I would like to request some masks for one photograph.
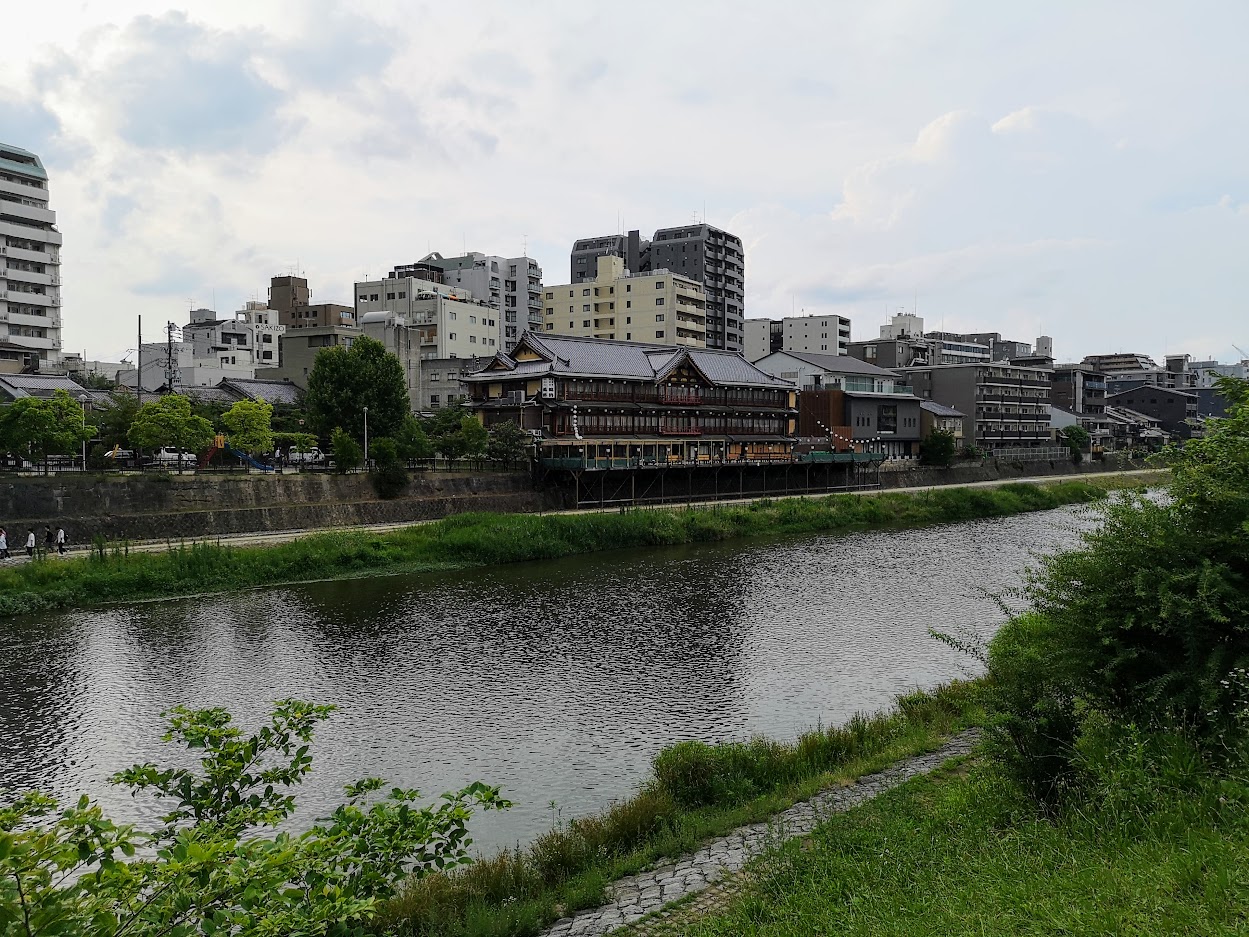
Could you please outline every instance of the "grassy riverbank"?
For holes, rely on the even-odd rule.
[[[692,851],[701,843],[741,825],[758,822],[824,788],[870,773],[909,755],[936,749],[945,737],[979,720],[976,684],[956,683],[930,693],[915,693],[901,699],[895,711],[872,717],[856,717],[847,726],[811,731],[789,745],[761,739],[748,743],[715,745],[687,742],[668,748],[656,758],[653,777],[636,796],[598,815],[559,824],[528,848],[504,852],[459,871],[415,880],[400,897],[388,903],[377,923],[380,932],[418,937],[513,937],[536,934],[540,928],[566,914],[601,903],[607,884],[655,861]]]
[[[363,575],[461,568],[557,558],[612,549],[715,541],[765,534],[797,534],[917,526],[1009,515],[1098,500],[1111,488],[1140,486],[1145,483],[1139,475],[1044,484],[1014,484],[991,488],[949,488],[916,493],[888,493],[763,501],[741,506],[711,506],[694,509],[635,509],[620,513],[556,514],[464,514],[387,533],[332,532],[269,546],[240,547],[202,542],[153,553],[129,552],[117,547],[87,557],[57,558],[0,568],[0,616],[113,603]]]
[[[1071,805],[1057,818],[1042,817],[1026,794],[985,757],[918,780],[828,821],[807,842],[792,842],[761,861],[747,889],[716,914],[648,929],[648,935],[789,937],[819,934],[913,937],[960,934],[1048,935],[1057,934],[1243,934],[1249,931],[1249,786],[1243,777],[1218,776],[1182,745],[1156,758],[1119,758],[1096,792]]]

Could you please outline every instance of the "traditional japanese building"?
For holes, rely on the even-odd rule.
[[[618,468],[681,464],[687,465],[790,461],[795,440],[797,386],[762,371],[735,352],[579,337],[523,334],[513,352],[497,354],[483,369],[460,378],[468,392],[468,403],[486,425],[512,420],[535,436],[543,463]]]

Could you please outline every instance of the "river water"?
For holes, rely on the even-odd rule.
[[[501,785],[515,808],[475,820],[472,829],[480,848],[526,842],[552,823],[551,801],[563,818],[592,812],[636,790],[657,750],[679,739],[744,739],[758,732],[779,738],[887,706],[897,694],[966,674],[975,665],[929,637],[930,627],[991,633],[1003,617],[990,594],[1013,586],[1034,554],[1070,544],[1091,519],[1087,509],[1075,508],[931,528],[610,553],[488,569],[283,587],[231,596],[147,604],[0,623],[0,789],[37,787],[66,798],[89,792],[115,819],[135,821],[158,815],[157,806],[105,783],[110,773],[138,761],[170,761],[171,749],[159,741],[162,711],[174,705],[227,706],[246,727],[255,726],[272,699],[291,696],[342,707],[317,733],[315,770],[299,793],[309,817],[336,804],[343,783],[374,774],[433,795],[478,779]]]

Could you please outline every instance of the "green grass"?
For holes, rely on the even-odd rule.
[[[127,552],[115,548],[102,555],[22,564],[0,569],[0,616],[124,601],[183,596],[360,575],[459,568],[555,558],[612,549],[716,541],[766,534],[794,534],[915,526],[1016,514],[1097,500],[1115,487],[1139,487],[1145,482],[1138,477],[1112,477],[1095,480],[1063,481],[1044,485],[1014,484],[991,488],[949,488],[917,493],[888,493],[763,501],[741,506],[716,506],[697,509],[635,509],[620,513],[536,515],[468,513],[387,533],[333,532],[270,546],[240,547],[199,542],[156,553]]]
[[[384,907],[376,926],[382,933],[428,937],[514,937],[531,936],[558,917],[601,904],[607,884],[657,861],[690,852],[707,840],[745,824],[759,822],[822,789],[880,769],[904,757],[937,748],[945,737],[980,719],[977,684],[955,683],[930,693],[915,693],[903,698],[890,714],[854,718],[847,726],[813,730],[789,745],[764,740],[712,746],[685,742],[660,754],[655,775],[635,796],[599,814],[559,824],[526,849],[507,851],[461,870],[411,881],[402,894]]]
[[[707,937],[845,935],[913,937],[959,935],[1193,935],[1249,933],[1249,783],[1213,775],[1195,784],[1132,790],[1119,811],[1104,802],[1084,802],[1052,820],[1037,815],[1029,800],[988,758],[950,767],[906,785],[822,825],[808,842],[791,842],[762,859],[750,884],[721,911],[704,918],[682,921],[674,933]]]

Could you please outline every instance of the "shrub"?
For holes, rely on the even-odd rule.
[[[357,468],[362,464],[363,456],[361,447],[350,435],[340,428],[336,428],[331,435],[331,446],[336,470],[341,474]]]

